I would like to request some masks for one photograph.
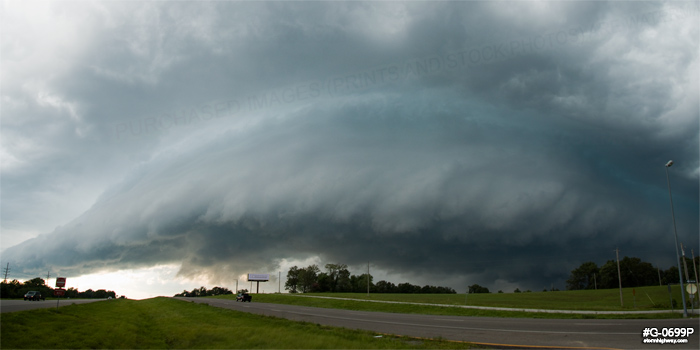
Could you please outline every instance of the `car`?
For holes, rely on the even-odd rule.
[[[252,297],[250,294],[246,293],[239,293],[236,298],[236,301],[246,302],[252,302]]]
[[[39,291],[29,291],[24,295],[24,299],[25,301],[27,300],[34,301],[45,300],[45,299]]]

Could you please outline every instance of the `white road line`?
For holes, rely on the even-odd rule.
[[[456,319],[442,318],[433,318],[433,320],[442,321],[460,322],[464,322],[465,320]]]

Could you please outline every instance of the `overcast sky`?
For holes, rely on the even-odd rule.
[[[699,6],[697,2],[168,2],[6,2],[2,4],[1,265],[10,264],[11,278],[25,279],[50,274],[76,277],[89,275],[132,276],[126,272],[145,271],[160,279],[165,270],[194,287],[218,284],[234,288],[234,280],[247,273],[278,273],[297,263],[345,263],[357,275],[370,263],[379,280],[450,286],[462,292],[473,282],[496,290],[561,288],[572,269],[589,260],[602,264],[616,255],[639,257],[664,269],[674,264],[675,252],[665,164],[673,158],[669,173],[679,240],[699,255]]]

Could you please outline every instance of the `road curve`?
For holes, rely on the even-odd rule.
[[[488,344],[498,347],[516,346],[526,348],[588,348],[619,349],[700,349],[699,319],[642,320],[600,319],[537,319],[474,317],[405,314],[329,309],[265,303],[242,303],[232,300],[205,298],[190,298],[178,297],[179,300],[208,304],[212,306],[253,313],[352,329],[362,329],[380,333],[431,338],[441,337],[449,340]],[[667,327],[692,327],[694,332],[686,344],[643,344],[642,330],[648,327],[660,329]]]
[[[56,308],[58,303],[58,307],[67,305],[88,303],[106,300],[104,299],[60,299],[57,304],[57,300],[35,301],[28,301],[12,299],[2,299],[0,302],[0,313],[23,311],[42,308]]]

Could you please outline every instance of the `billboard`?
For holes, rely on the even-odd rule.
[[[248,281],[269,281],[269,274],[248,274]]]

